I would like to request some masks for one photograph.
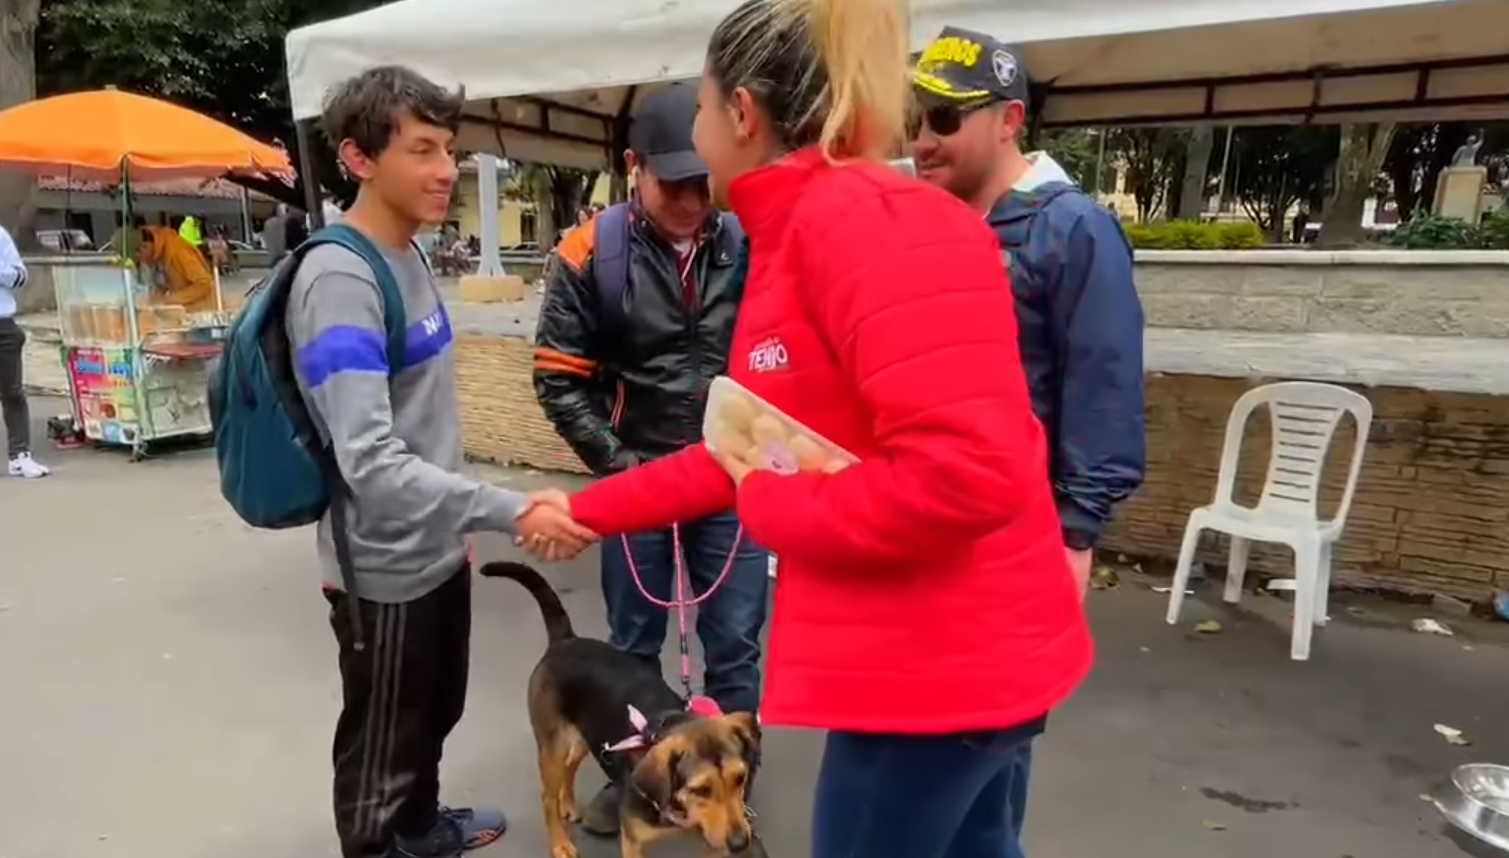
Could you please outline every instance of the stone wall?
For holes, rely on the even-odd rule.
[[[1365,390],[1376,412],[1367,454],[1344,537],[1336,553],[1338,582],[1407,591],[1446,593],[1476,601],[1489,599],[1495,587],[1509,588],[1509,398],[1441,393],[1386,387]],[[1142,492],[1123,506],[1105,541],[1106,549],[1171,561],[1177,557],[1189,511],[1212,500],[1227,415],[1238,397],[1256,382],[1195,376],[1153,376],[1148,379],[1148,476]],[[523,340],[465,335],[458,340],[458,380],[463,402],[463,434],[468,455],[481,460],[581,473],[586,469],[555,433],[536,403],[530,378],[530,348]],[[1256,499],[1266,467],[1269,441],[1266,415],[1257,414],[1249,425],[1238,482],[1238,498],[1249,504]],[[1322,515],[1331,516],[1338,504],[1355,427],[1344,420],[1333,443],[1321,505]],[[1253,569],[1289,574],[1293,559],[1284,548],[1253,546]],[[1200,555],[1210,566],[1225,567],[1225,540],[1208,534]]]
[[[1340,583],[1386,587],[1393,590],[1445,593],[1476,601],[1488,600],[1495,588],[1509,588],[1509,398],[1389,388],[1363,390],[1376,409],[1366,457],[1346,529],[1334,559]],[[1254,382],[1193,376],[1150,376],[1147,417],[1148,475],[1142,491],[1121,507],[1104,544],[1110,550],[1171,560],[1177,557],[1189,511],[1212,501],[1227,416],[1233,404]],[[1256,501],[1268,460],[1269,438],[1266,414],[1252,417],[1244,446],[1237,495],[1244,504]],[[1356,427],[1344,419],[1328,456],[1321,514],[1331,516],[1338,505]],[[1253,545],[1252,568],[1292,575],[1292,555],[1281,547]],[[1200,557],[1213,566],[1225,568],[1226,539],[1206,534]]]
[[[1509,338],[1509,251],[1349,251],[1259,250],[1255,251],[1138,251],[1136,275],[1149,326],[1284,333],[1382,333],[1427,336]]]

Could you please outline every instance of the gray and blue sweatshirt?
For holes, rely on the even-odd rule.
[[[339,467],[354,495],[348,527],[359,596],[378,602],[406,602],[424,596],[455,574],[465,560],[464,534],[477,531],[511,531],[524,496],[461,476],[462,454],[450,320],[428,267],[415,248],[383,251],[397,281],[409,322],[403,364],[390,381],[382,298],[372,270],[357,254],[328,244],[309,251],[293,281],[286,319],[300,391],[324,440],[332,445]],[[319,523],[317,540],[325,586],[341,589],[328,515]]]

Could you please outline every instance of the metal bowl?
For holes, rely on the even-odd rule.
[[[1509,766],[1479,763],[1459,766],[1452,773],[1451,784],[1443,786],[1434,799],[1434,804],[1447,820],[1460,830],[1504,852],[1509,852]]]

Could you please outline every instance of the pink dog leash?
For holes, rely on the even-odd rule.
[[[718,578],[700,595],[688,600],[689,576],[684,559],[679,525],[673,525],[672,532],[676,597],[674,601],[661,600],[650,593],[644,585],[641,574],[634,560],[628,535],[620,535],[622,547],[635,585],[640,594],[653,605],[666,609],[676,609],[678,621],[678,638],[681,666],[681,678],[688,710],[694,713],[710,717],[721,715],[721,710],[712,698],[693,694],[687,618],[687,609],[702,603],[715,593],[728,577],[736,559],[738,549],[743,537],[743,527],[739,525],[730,551]]]

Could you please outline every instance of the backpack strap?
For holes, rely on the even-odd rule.
[[[1023,271],[1034,278],[1040,274],[1036,267],[1021,251],[1032,244],[1032,235],[1037,223],[1037,217],[1051,204],[1060,197],[1072,193],[1083,193],[1077,186],[1066,182],[1049,182],[1028,191],[1010,191],[1008,199],[1014,208],[1025,210],[1028,214],[996,230],[1001,243],[1000,254],[1003,265],[1011,272]]]
[[[598,215],[594,224],[593,270],[601,317],[607,330],[616,331],[627,325],[627,302],[631,288],[630,265],[630,207],[627,202],[611,206]],[[745,233],[737,217],[730,212],[720,214],[720,249],[730,261],[738,258],[745,239]]]
[[[342,223],[322,228],[299,245],[284,264],[296,267],[311,249],[322,244],[334,244],[353,252],[369,265],[381,295],[387,343],[388,375],[390,382],[402,368],[405,353],[406,313],[395,275],[383,255],[373,242],[358,230]],[[304,439],[308,453],[319,465],[329,492],[332,541],[345,595],[345,605],[354,651],[364,651],[366,646],[349,531],[351,491],[331,450],[318,445],[317,436]],[[294,269],[290,269],[286,279],[291,283]]]
[[[310,237],[299,249],[300,256],[310,248],[322,244],[336,244],[360,256],[370,267],[382,298],[384,323],[387,340],[387,358],[390,380],[402,369],[405,355],[406,313],[396,277],[383,254],[369,238],[358,230],[343,223],[337,223],[323,228]]]
[[[595,287],[599,305],[599,316],[608,331],[618,331],[627,325],[627,302],[630,290],[630,207],[628,203],[618,203],[607,208],[597,216],[593,228],[593,251],[592,261]]]

